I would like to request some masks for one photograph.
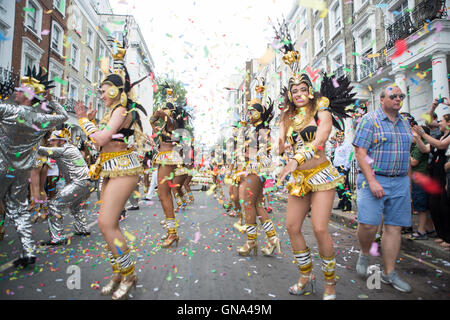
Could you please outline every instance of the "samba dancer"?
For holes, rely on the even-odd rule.
[[[80,102],[76,104],[75,111],[81,128],[97,148],[101,148],[99,156],[95,164],[90,167],[89,174],[92,179],[103,178],[101,190],[101,202],[98,220],[98,226],[107,244],[109,259],[113,269],[113,275],[109,283],[101,289],[101,295],[112,295],[112,300],[127,299],[132,288],[136,288],[138,279],[135,269],[135,263],[119,224],[119,218],[128,198],[135,189],[143,169],[135,147],[129,147],[130,140],[133,136],[135,146],[143,137],[142,126],[137,108],[146,114],[145,108],[131,100],[131,88],[146,77],[132,84],[131,84],[127,70],[124,64],[124,59],[126,52],[126,37],[122,45],[116,41],[113,73],[107,75],[101,83],[101,97],[109,111],[100,122],[100,128],[93,122],[95,114],[89,110],[86,113],[85,106]]]
[[[162,238],[163,242],[160,247],[166,248],[170,247],[174,242],[178,246],[179,239],[176,222],[171,189],[178,184],[180,180],[175,175],[175,170],[183,165],[183,159],[175,148],[176,142],[176,138],[174,132],[177,129],[184,128],[184,109],[180,107],[175,107],[174,102],[174,91],[167,83],[164,88],[166,89],[166,103],[164,107],[154,112],[150,120],[152,126],[153,132],[158,134],[159,142],[159,151],[153,161],[153,166],[158,165],[158,196],[161,202],[165,216],[165,220],[161,222],[167,229],[167,234]],[[161,127],[156,124],[160,119],[163,123]]]
[[[247,239],[246,243],[238,249],[238,255],[247,256],[253,251],[257,256],[257,217],[260,217],[260,222],[267,236],[267,245],[260,250],[265,255],[271,255],[276,248],[279,254],[281,254],[280,241],[272,221],[269,217],[264,205],[263,187],[266,174],[273,172],[273,166],[270,158],[267,154],[271,147],[269,141],[269,124],[273,117],[273,103],[269,100],[269,107],[262,105],[262,101],[265,88],[264,78],[261,83],[263,84],[256,86],[257,97],[251,101],[247,110],[249,117],[249,124],[254,131],[250,132],[250,143],[245,143],[245,164],[240,168],[237,180],[239,184],[239,198],[243,200],[245,216],[245,223]],[[253,154],[255,158],[250,158]]]
[[[320,92],[314,92],[312,83],[308,76],[299,72],[298,63],[301,55],[295,50],[290,37],[287,25],[283,24],[278,32],[276,29],[277,40],[284,43],[282,50],[285,54],[282,59],[291,69],[293,73],[289,80],[288,88],[283,88],[284,98],[284,108],[281,118],[279,146],[280,153],[284,153],[286,140],[292,147],[294,155],[279,174],[278,186],[291,172],[293,180],[286,185],[289,192],[287,211],[286,225],[291,242],[293,253],[300,271],[300,280],[288,289],[291,294],[300,295],[306,292],[307,285],[311,285],[314,293],[315,278],[312,272],[313,267],[310,250],[301,231],[304,220],[309,210],[311,211],[313,230],[318,243],[319,251],[322,262],[322,270],[325,280],[324,300],[336,299],[336,292],[335,269],[336,262],[332,239],[328,229],[328,225],[335,195],[335,187],[344,183],[345,179],[327,159],[325,152],[325,144],[329,137],[333,125],[342,130],[339,124],[332,114],[339,118],[347,116],[345,108],[354,102],[348,80],[344,75],[338,79],[323,77]]]

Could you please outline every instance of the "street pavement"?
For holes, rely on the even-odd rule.
[[[258,256],[240,257],[235,250],[245,242],[246,236],[233,228],[233,224],[238,219],[230,217],[212,195],[198,190],[194,192],[195,202],[178,215],[180,242],[177,247],[165,249],[160,247],[160,238],[165,233],[159,222],[164,218],[159,200],[151,201],[140,200],[140,210],[127,212],[127,218],[119,223],[128,234],[137,261],[136,268],[139,279],[137,290],[132,292],[132,300],[218,300],[222,301],[287,300],[317,300],[322,298],[323,288],[323,279],[317,245],[312,231],[310,218],[306,218],[303,231],[307,242],[312,250],[313,261],[318,287],[315,294],[311,293],[303,296],[292,296],[287,289],[297,281],[299,273],[290,248],[289,238],[285,226],[285,214],[286,202],[283,197],[275,196],[272,203],[273,211],[270,215],[281,239],[282,254],[266,257],[258,250]],[[69,245],[52,248],[40,248],[36,265],[14,270],[10,263],[18,256],[19,240],[12,225],[8,223],[4,240],[0,242],[0,300],[111,300],[100,295],[100,289],[109,279],[111,268],[105,257],[104,242],[96,223],[98,204],[94,193],[88,202],[87,217],[92,234],[87,237],[71,236]],[[330,222],[329,227],[336,249],[337,299],[346,300],[450,300],[450,259],[434,256],[427,251],[403,246],[397,262],[396,269],[404,280],[411,284],[414,292],[407,294],[401,293],[388,285],[377,286],[376,278],[371,284],[357,276],[355,269],[359,248],[354,229],[339,223],[339,218]],[[33,238],[37,240],[48,240],[47,222],[34,224]],[[72,233],[72,217],[66,213],[64,220],[66,234]],[[266,240],[263,231],[258,226],[258,243],[261,248]],[[372,256],[369,263],[375,267],[383,264],[380,256]]]

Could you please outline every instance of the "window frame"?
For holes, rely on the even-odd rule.
[[[342,7],[341,2],[340,0],[336,0],[330,5],[329,24],[329,28],[330,40],[334,38],[343,28],[343,22]],[[335,12],[335,10],[337,6],[339,17],[339,27],[336,27],[336,16],[334,10]]]
[[[28,52],[24,52],[24,55],[23,74],[26,74],[27,68],[28,70],[27,66],[28,66],[26,62],[27,62],[27,58],[33,62],[31,66],[30,66],[32,70],[35,66],[37,70],[39,67],[39,61],[36,60],[39,60]]]
[[[66,0],[53,0],[53,8],[55,9],[62,14],[63,17],[65,17],[65,12],[67,8],[67,4]],[[62,2],[60,1],[64,1],[64,11],[62,12],[59,10],[61,5],[57,5],[56,2]]]
[[[373,40],[372,34],[372,30],[369,28],[367,29],[359,35],[360,47],[361,52],[366,52],[369,48],[373,48],[370,45],[370,44]],[[370,34],[370,39],[367,45],[365,46],[364,47],[363,38],[366,34]]]
[[[308,25],[307,12],[307,8],[303,7],[300,10],[299,16],[300,24],[299,23],[300,34],[302,34],[305,29],[306,29]],[[303,16],[304,14],[304,18],[303,20]]]
[[[316,55],[320,53],[325,47],[326,45],[324,27],[324,23],[322,18],[316,25],[314,29],[314,35],[315,43],[314,54]],[[322,39],[322,44],[319,48],[321,37]],[[317,36],[317,31],[319,34],[318,38]],[[320,25],[320,32],[318,29]]]
[[[51,49],[62,57],[63,56],[64,48],[63,43],[64,45],[64,30],[56,21],[52,21],[52,28],[51,45]],[[54,42],[53,39],[54,41],[55,28],[58,29],[59,29],[60,35],[58,42],[58,45],[59,51],[54,48],[53,46]]]
[[[90,102],[94,103],[93,102],[93,100],[92,95],[89,95],[89,92],[92,90],[88,90],[90,89],[86,87],[84,91],[84,96],[83,101],[86,107],[89,107]]]
[[[75,70],[79,71],[80,67],[80,52],[81,54],[80,48],[77,44],[73,43],[71,45],[71,55],[70,66],[74,68]],[[74,62],[73,56],[74,50],[74,48],[76,48],[78,54],[75,60],[76,60],[74,65]]]
[[[36,17],[35,20],[35,24],[36,30],[35,30],[28,24],[29,20],[30,12],[26,11],[25,13],[24,24],[25,28],[28,30],[40,39],[43,39],[41,38],[42,26],[42,17],[43,13],[41,5],[35,0],[26,0],[25,7],[29,8],[31,3],[34,8],[35,8],[35,13]]]
[[[354,13],[356,13],[360,11],[365,5],[368,1],[369,0],[354,0],[353,3]]]
[[[68,94],[68,99],[72,99],[76,101],[80,100],[79,99],[79,94],[80,82],[77,80],[79,79],[71,78],[69,79]],[[72,87],[75,88],[75,93],[73,92]]]
[[[37,70],[39,70],[40,62],[45,51],[41,48],[33,41],[28,37],[23,35],[22,39],[21,62],[21,74],[23,75],[26,73],[27,69],[25,66],[25,62],[27,54],[29,56],[31,60],[35,61],[36,62],[32,65],[35,66]]]
[[[85,67],[84,77],[91,82],[92,82],[92,68],[93,64],[92,60],[88,57],[86,57],[86,62]]]
[[[92,49],[94,49],[94,35],[95,35],[93,30],[89,26],[87,27],[86,40],[87,46]],[[89,39],[89,34],[91,34],[91,36]]]
[[[309,63],[308,42],[306,39],[300,48],[300,55],[301,53],[300,61],[300,65],[301,69],[304,69]]]

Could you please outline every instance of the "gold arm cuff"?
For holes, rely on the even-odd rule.
[[[83,118],[78,119],[78,122],[81,128],[85,134],[91,141],[96,142],[88,136],[92,134],[98,131],[100,131],[99,130],[95,124],[91,122],[88,118],[85,117]]]
[[[303,164],[305,161],[305,155],[304,157],[303,153],[297,153],[293,158],[297,161],[299,166]]]

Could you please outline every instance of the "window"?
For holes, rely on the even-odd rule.
[[[80,70],[79,69],[80,54],[78,46],[74,44],[72,44],[71,49],[71,60],[70,65],[76,69],[76,70]]]
[[[358,12],[367,2],[369,0],[355,0],[353,1],[354,5],[354,12]]]
[[[8,32],[6,28],[4,28],[1,24],[0,27],[0,34],[1,34],[6,38],[8,38],[8,34],[7,34]],[[6,42],[4,41],[0,41],[0,55],[1,57],[3,55],[3,51],[2,53],[4,47],[5,47],[4,43]]]
[[[333,71],[337,77],[339,77],[343,75],[343,67],[344,69],[343,63],[343,59],[342,54],[338,54],[337,56],[333,57],[332,62]]]
[[[98,119],[102,119],[104,114],[103,104],[101,99],[97,99],[97,117]]]
[[[59,97],[60,95],[60,88],[61,84],[57,82],[54,82],[55,87],[52,90],[54,96]],[[50,70],[48,80],[50,81],[54,79],[55,77],[59,77],[58,76],[53,70]]]
[[[340,1],[341,0],[337,0],[336,2],[331,5],[330,10],[329,18],[330,38],[334,36],[337,32],[338,33],[342,26],[341,10]]]
[[[105,47],[103,44],[100,44],[99,54],[99,58],[105,57],[106,54]]]
[[[315,54],[319,53],[324,47],[325,46],[324,31],[323,25],[323,21],[322,21],[316,26],[314,34],[315,42]]]
[[[55,50],[58,54],[62,55],[63,53],[63,29],[55,22],[53,22],[52,35],[52,39],[51,46],[53,50]]]
[[[21,70],[22,74],[25,74],[29,65],[32,68],[34,65],[38,71],[39,66],[42,56],[45,51],[41,48],[33,41],[27,37],[22,37],[22,42],[21,65]]]
[[[79,98],[78,87],[80,86],[77,84],[72,82],[69,87],[69,98],[77,101]]]
[[[26,5],[24,9],[25,13],[25,26],[31,30],[40,38],[42,19],[42,10],[38,3],[34,0],[27,0]]]
[[[399,4],[394,10],[392,10],[394,21],[396,21],[400,19],[408,13],[408,2],[409,1],[405,0]]]
[[[307,65],[309,60],[308,57],[308,45],[307,41],[305,41],[300,49],[300,55],[301,53],[300,62],[300,66],[303,70],[306,65]]]
[[[87,41],[86,39],[87,45],[91,48],[93,48],[93,41],[94,43],[93,39],[94,35],[93,31],[89,28],[87,30]]]
[[[293,45],[296,43],[298,35],[298,23],[295,22],[293,25],[291,30],[290,31],[291,37],[291,41]]]
[[[103,74],[101,70],[99,69],[97,73],[97,82],[99,86],[100,84],[103,79]]]
[[[371,46],[372,38],[372,34],[371,30],[367,30],[360,38],[361,44],[361,49],[363,50],[367,50],[367,48]]]
[[[302,33],[307,26],[308,21],[307,20],[307,12],[306,8],[302,8],[300,12],[300,16],[299,20],[300,26],[300,33]]]
[[[77,34],[81,36],[82,24],[82,18],[78,8],[74,6],[70,6],[69,13],[69,19],[68,26],[69,28],[74,30]]]
[[[85,77],[87,79],[90,81],[92,81],[91,77],[92,71],[92,63],[90,59],[88,58],[86,58],[86,62]]]
[[[91,95],[90,97],[91,91],[89,89],[85,89],[84,101],[84,105],[88,108],[91,101]]]
[[[54,0],[53,3],[53,7],[57,9],[63,16],[65,16],[66,2],[66,0]]]
[[[36,58],[35,58],[31,55],[27,53],[25,53],[24,67],[24,71],[23,74],[25,74],[29,67],[32,71],[33,67],[39,68],[38,67],[38,62]]]

